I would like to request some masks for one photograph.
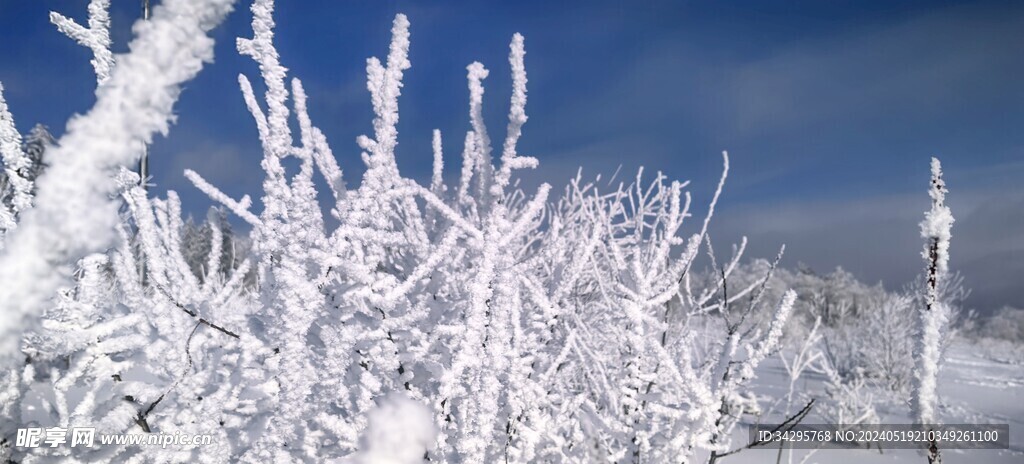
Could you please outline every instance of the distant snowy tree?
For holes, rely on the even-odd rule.
[[[861,363],[866,373],[888,389],[905,397],[912,381],[914,326],[913,298],[905,294],[887,294],[869,303],[868,308],[861,317],[859,331],[863,337],[860,342],[863,346]]]
[[[825,394],[824,400],[819,402],[818,414],[826,423],[834,425],[841,429],[846,428],[852,425],[877,423],[879,418],[875,405],[875,399],[872,391],[868,388],[866,377],[858,376],[844,379],[834,367],[827,357],[820,357],[819,369],[826,375]]]
[[[974,335],[978,336],[1017,342],[1024,340],[1024,311],[1010,306],[1004,306],[989,317],[983,320],[975,331]]]
[[[205,221],[197,223],[190,217],[186,220],[182,234],[182,252],[191,270],[201,281],[206,279],[208,272],[211,253],[220,253],[220,272],[222,277],[226,277],[240,265],[250,252],[247,236],[235,233],[223,209],[210,207]],[[220,246],[215,246],[213,242],[219,239]]]
[[[47,128],[41,124],[36,124],[24,138],[24,150],[25,154],[30,160],[30,167],[26,173],[26,177],[33,180],[39,177],[47,165],[44,159],[45,152],[57,142]]]
[[[35,193],[34,183],[45,167],[43,156],[48,146],[53,144],[54,140],[45,127],[37,124],[23,139],[21,150],[26,160],[13,156],[11,160],[12,166],[17,164],[22,167],[13,170],[12,174],[7,173],[7,162],[3,161],[4,170],[0,172],[0,201],[7,212],[16,211],[15,202],[23,202],[25,198],[25,193],[19,190],[28,186],[28,196],[32,197]],[[21,211],[21,207],[16,210]]]
[[[0,233],[5,235],[16,228],[19,214],[31,207],[34,188],[34,175],[37,169],[32,158],[26,154],[23,145],[22,138],[15,125],[13,117],[10,112],[3,95],[3,87],[0,83],[0,155],[4,171],[0,177]],[[0,251],[4,242],[0,240]]]

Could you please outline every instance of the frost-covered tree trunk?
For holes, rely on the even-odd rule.
[[[926,242],[922,255],[926,263],[924,304],[920,311],[918,342],[915,354],[916,362],[914,390],[912,404],[916,420],[922,425],[936,425],[939,418],[936,410],[938,402],[937,386],[941,357],[941,339],[949,320],[949,309],[939,298],[939,283],[948,271],[949,249],[953,217],[945,202],[946,189],[939,160],[932,157],[929,194],[932,204],[921,224],[921,234]],[[927,451],[927,457],[930,464],[942,462],[938,442],[933,440]]]

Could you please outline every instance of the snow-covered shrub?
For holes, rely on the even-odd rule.
[[[7,106],[0,103],[0,145],[8,178],[14,187],[13,210],[0,210],[0,228],[5,231],[0,259],[0,372],[4,413],[0,418],[0,452],[7,454],[15,427],[21,423],[21,405],[26,382],[32,382],[34,367],[18,348],[24,333],[40,331],[40,313],[71,281],[76,260],[105,251],[117,241],[118,203],[110,198],[119,190],[113,176],[121,166],[133,164],[141,147],[155,132],[166,132],[181,84],[195,75],[212,56],[212,41],[206,34],[232,9],[230,0],[169,0],[156,9],[152,21],[136,26],[137,37],[129,44],[130,52],[120,56],[116,69],[109,69],[108,51],[99,50],[107,43],[107,0],[93,0],[90,4],[90,30],[55,16],[59,29],[94,49],[96,74],[103,83],[98,89],[96,104],[89,112],[72,118],[59,142],[46,151],[49,165],[33,186],[23,174],[30,161],[22,149]],[[99,258],[82,263],[88,267],[98,267]],[[95,407],[86,396],[85,409]],[[83,367],[101,366],[105,363],[86,363]],[[92,375],[68,370],[67,375]],[[73,321],[82,315],[68,315]]]
[[[232,454],[231,443],[244,439],[232,424],[249,423],[264,395],[248,384],[246,372],[259,365],[270,350],[241,349],[247,338],[224,327],[242,327],[253,303],[242,287],[248,263],[222,278],[220,253],[212,253],[204,280],[193,275],[182,253],[180,204],[172,191],[167,200],[148,200],[135,175],[126,171],[122,173],[123,196],[137,229],[141,255],[132,244],[123,225],[121,246],[109,255],[93,254],[81,261],[75,287],[60,294],[56,306],[42,315],[42,330],[28,333],[22,349],[29,358],[22,381],[25,388],[35,394],[23,401],[46,414],[22,420],[45,426],[95,426],[97,433],[162,432],[168,433],[197,431],[214,435],[217,446],[199,448],[114,446],[93,448],[69,447],[28,449],[35,459],[72,457],[93,461],[125,460],[131,458],[147,460],[227,460]],[[215,250],[220,242],[217,222],[213,222],[211,245]],[[147,262],[142,275],[136,259]]]
[[[798,292],[802,291],[812,311],[821,315],[826,326],[837,326],[841,325],[840,319],[859,316],[868,304],[871,297],[877,295],[880,289],[876,287],[871,287],[860,282],[850,273],[841,268],[837,268],[832,272],[820,277],[811,273],[798,273],[795,277],[797,281],[794,287]]]
[[[870,304],[867,311],[863,314],[862,343],[862,362],[866,375],[882,387],[902,396],[908,392],[912,378],[914,328],[913,321],[913,300],[910,296],[902,294],[886,294]]]
[[[435,171],[430,187],[422,187],[400,176],[395,160],[397,104],[403,71],[408,68],[408,22],[399,15],[386,67],[374,58],[367,62],[368,84],[376,113],[374,138],[359,138],[368,168],[357,188],[347,189],[324,137],[307,116],[302,83],[293,79],[290,92],[300,132],[296,143],[288,124],[288,87],[271,40],[270,1],[254,3],[254,38],[239,41],[239,49],[259,62],[267,91],[264,111],[244,76],[239,81],[264,143],[264,210],[259,215],[249,212],[249,202],[231,200],[192,172],[187,174],[202,189],[253,225],[253,246],[259,265],[261,309],[255,314],[261,338],[278,343],[280,358],[269,369],[280,388],[267,432],[244,457],[284,460],[356,449],[358,434],[377,398],[396,389],[432,406],[441,434],[431,460],[479,462],[609,458],[630,454],[636,459],[686,455],[699,448],[726,449],[728,432],[743,410],[730,407],[750,402],[742,388],[777,341],[794,298],[785,297],[770,329],[754,334],[744,316],[760,306],[757,300],[743,307],[701,365],[692,356],[695,346],[681,320],[719,308],[751,292],[725,296],[715,304],[716,290],[681,293],[680,284],[706,237],[707,219],[688,241],[678,235],[690,205],[680,183],[667,183],[660,174],[650,183],[621,184],[607,193],[577,178],[555,204],[548,204],[546,184],[532,197],[512,186],[513,170],[537,165],[537,160],[516,155],[516,144],[525,120],[526,79],[522,36],[513,37],[510,56],[514,84],[508,128],[499,166],[493,165],[490,138],[482,118],[483,79],[490,73],[477,62],[468,67],[471,131],[466,135],[458,186],[443,182],[441,133],[435,131]],[[341,226],[326,231],[313,186],[314,168],[324,176],[335,200],[331,213]],[[298,158],[299,173],[288,179],[281,166],[283,158]],[[326,439],[338,447],[329,451],[312,445]]]
[[[787,328],[785,344],[789,351],[800,351],[817,319],[821,318],[821,351],[837,374],[845,380],[863,375],[867,383],[890,391],[893,397],[905,396],[909,391],[912,375],[913,344],[918,305],[922,303],[926,279],[920,278],[895,291],[887,290],[879,284],[867,285],[840,268],[821,276],[803,267],[795,271],[780,268],[773,273],[770,285],[777,288],[791,288],[799,294],[794,311],[795,315]],[[944,351],[957,335],[961,327],[969,327],[970,312],[963,310],[963,301],[969,293],[959,273],[949,273],[938,280],[938,300],[950,309],[950,324],[943,333],[941,346]],[[741,266],[732,276],[740,276],[730,282],[730,286],[740,286],[752,280],[748,275],[756,275],[769,265],[767,261],[756,260]],[[829,314],[827,324],[823,314]]]
[[[752,314],[762,310],[764,279],[730,294],[725,284],[742,256],[742,245],[734,251],[732,259],[721,268],[723,278],[705,285],[692,285],[689,269],[703,244],[713,256],[706,234],[708,215],[698,232],[685,240],[677,234],[689,212],[689,196],[681,196],[681,183],[665,184],[660,174],[646,187],[640,180],[603,195],[592,184],[584,187],[597,201],[591,216],[597,218],[595,234],[605,229],[608,236],[597,244],[595,265],[600,272],[585,294],[587,304],[574,304],[572,341],[583,361],[566,372],[580,377],[578,388],[594,391],[580,397],[583,423],[592,422],[581,460],[612,458],[643,461],[681,458],[701,448],[723,453],[730,449],[729,432],[743,414],[757,407],[746,386],[753,376],[753,370],[776,346],[796,295],[790,293],[767,305],[779,304],[767,327],[757,324]],[[670,249],[679,244],[684,250],[680,258],[672,258]]]
[[[792,350],[780,349],[778,353],[779,358],[787,375],[788,385],[786,398],[779,398],[773,408],[784,401],[781,411],[788,417],[794,405],[794,399],[798,399],[797,382],[804,378],[804,373],[809,370],[814,370],[822,360],[825,354],[820,350],[821,334],[821,320],[819,316],[801,339],[800,343],[793,344]]]
[[[818,403],[818,414],[826,423],[841,426],[846,426],[867,423],[878,423],[878,417],[874,402],[874,396],[864,377],[859,375],[851,378],[843,378],[831,364],[827,357],[822,357],[819,365],[820,369],[826,376],[825,398]]]
[[[986,337],[978,337],[970,340],[970,342],[981,354],[985,358],[1001,363],[1017,365],[1024,365],[1024,345],[1020,341]]]
[[[526,118],[525,38],[513,35],[509,57],[513,88],[506,134],[497,155],[482,115],[486,68],[478,62],[467,66],[470,129],[465,135],[458,181],[445,181],[441,132],[434,131],[434,171],[429,187],[403,177],[396,162],[398,106],[410,43],[408,19],[396,16],[387,60],[367,60],[367,85],[374,108],[373,135],[358,138],[367,168],[360,181],[349,188],[323,133],[311,121],[301,80],[289,80],[274,45],[273,0],[253,1],[253,38],[238,39],[237,49],[258,64],[266,93],[260,98],[244,74],[238,81],[262,142],[264,179],[258,213],[251,198],[231,199],[192,170],[184,173],[196,186],[252,227],[248,251],[233,246],[222,218],[215,216],[198,228],[183,220],[177,193],[152,199],[129,170],[153,130],[164,130],[178,86],[210,58],[208,32],[231,5],[226,0],[167,0],[138,31],[132,54],[107,59],[105,0],[92,0],[89,30],[55,15],[60,29],[94,50],[99,86],[97,108],[72,122],[39,186],[36,206],[25,210],[0,259],[0,279],[17,264],[48,281],[0,291],[5,313],[19,323],[1,329],[20,349],[3,352],[9,370],[2,373],[6,438],[14,425],[97,426],[99,433],[202,433],[214,435],[213,446],[64,448],[15,450],[17,459],[34,460],[306,462],[349,459],[381,459],[394,413],[427,417],[409,432],[418,443],[385,457],[403,460],[426,453],[431,462],[567,462],[681,460],[705,450],[718,457],[736,450],[729,436],[743,416],[760,410],[760,400],[748,388],[758,365],[777,350],[798,294],[769,284],[778,259],[739,288],[728,284],[742,257],[745,240],[720,267],[707,232],[728,171],[728,160],[706,216],[688,232],[691,200],[684,183],[639,174],[630,182],[572,180],[556,200],[547,184],[528,194],[517,187],[515,172],[539,163],[516,152]],[[711,259],[712,278],[694,277],[690,268],[703,249]],[[78,200],[94,202],[95,215],[69,217]],[[326,188],[332,199],[326,219],[316,189]],[[56,203],[57,194],[77,195],[70,206]],[[407,398],[397,408],[391,399],[397,393]],[[78,244],[79,232],[96,233]],[[147,71],[164,76],[151,83]]]
[[[913,324],[913,298],[904,294],[887,292],[878,288],[876,293],[866,298],[855,315],[851,305],[839,304],[833,312],[833,326],[824,328],[822,343],[823,352],[836,375],[843,379],[850,380],[860,377],[869,382],[899,395],[906,394],[911,379],[912,351],[914,335]]]
[[[899,390],[909,382],[913,313],[910,298],[905,292],[890,292],[878,285],[868,286],[840,268],[823,276],[803,268],[797,270],[777,269],[772,272],[766,291],[769,295],[781,295],[781,289],[792,288],[797,294],[793,315],[786,327],[783,346],[788,353],[780,353],[783,359],[811,350],[827,357],[832,370],[843,379],[851,379],[858,375],[867,377],[868,382],[889,386]],[[764,260],[755,260],[739,266],[730,276],[728,285],[733,288],[744,288],[765,275],[772,263]],[[809,339],[818,340],[811,348],[807,346]]]
[[[978,338],[990,338],[1010,341],[1020,343],[1024,343],[1024,311],[1010,306],[1005,306],[993,314],[979,323],[976,330],[971,334]]]

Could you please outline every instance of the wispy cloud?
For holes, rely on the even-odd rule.
[[[991,109],[978,103],[1021,104],[1021,91],[1007,94],[1006,90],[1019,87],[1017,76],[1024,70],[1019,48],[1024,22],[1024,9],[964,6],[944,9],[905,21],[840,32],[829,38],[799,41],[763,58],[738,66],[732,82],[737,134],[760,133],[824,126],[906,118],[927,122],[951,116],[962,117],[964,111]]]

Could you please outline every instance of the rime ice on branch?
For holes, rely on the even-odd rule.
[[[952,225],[954,221],[951,211],[945,204],[946,187],[942,177],[941,162],[936,158],[931,159],[931,179],[929,191],[931,206],[920,226],[925,245],[922,255],[926,263],[924,303],[920,310],[919,340],[917,346],[914,392],[912,405],[918,422],[922,424],[935,424],[938,420],[936,409],[938,401],[937,394],[938,373],[940,368],[942,335],[949,322],[949,308],[939,298],[939,286],[948,271],[949,250]],[[938,444],[933,441],[927,453],[929,463],[941,462]]]
[[[111,41],[109,29],[110,25],[110,18],[109,14],[110,0],[91,0],[88,9],[89,14],[88,27],[81,26],[73,20],[55,12],[50,12],[50,20],[57,28],[61,32],[81,45],[90,49],[93,53],[94,57],[91,61],[97,77],[97,84],[102,85],[109,79],[114,65],[114,57],[110,49]]]

